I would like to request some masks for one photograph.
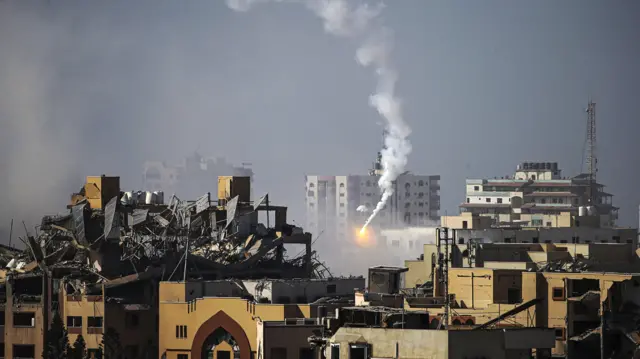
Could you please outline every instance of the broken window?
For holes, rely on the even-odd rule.
[[[16,327],[34,327],[35,325],[35,313],[33,312],[16,312],[18,313],[13,313],[13,326]]]
[[[80,316],[67,316],[67,327],[70,328],[81,328],[82,326],[82,317]]]
[[[13,358],[35,358],[35,346],[33,345],[13,345]]]

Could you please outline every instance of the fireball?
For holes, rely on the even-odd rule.
[[[366,248],[371,247],[375,245],[375,242],[374,233],[367,228],[357,228],[355,231],[355,240],[356,244],[360,247]]]

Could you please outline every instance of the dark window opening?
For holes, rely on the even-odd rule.
[[[314,359],[315,357],[315,353],[313,349],[309,348],[300,348],[299,357],[301,359]]]
[[[465,244],[465,239],[463,238],[459,238],[458,241],[459,244]]]
[[[335,344],[331,345],[331,359],[340,359],[340,348],[339,344]]]
[[[34,327],[35,325],[35,313],[31,312],[20,312],[18,313],[14,313],[13,316],[13,326],[18,327]]]
[[[463,229],[467,229],[468,227],[468,223],[467,221],[463,221],[462,224]]]
[[[569,283],[570,292],[572,297],[578,297],[590,291],[600,291],[600,285],[599,280],[595,279],[581,279],[579,280],[570,280]]]
[[[0,311],[0,326],[4,326],[5,324],[5,313],[4,311]],[[0,352],[0,353],[4,353],[2,352]]]
[[[556,340],[563,341],[565,340],[565,328],[555,328],[555,332]]]
[[[337,287],[336,289],[336,284],[330,284],[326,286],[326,289],[328,294],[332,294],[336,293]]]
[[[621,242],[621,240],[620,236],[613,236],[612,239],[614,242],[619,243]]]
[[[552,299],[555,301],[564,301],[565,299],[565,289],[562,287],[554,287],[552,290]]]
[[[533,243],[539,243],[539,238],[537,237],[533,237],[532,240]]]
[[[504,243],[511,243],[511,238],[507,238],[509,237],[505,238],[504,239]]]
[[[369,359],[370,357],[370,350],[368,350],[368,345],[350,345],[349,356],[350,359]]]
[[[82,317],[80,316],[67,316],[67,327],[70,328],[81,328],[82,326]]]
[[[87,357],[90,359],[96,359],[100,358],[100,350],[98,349],[87,349]]]
[[[13,358],[35,358],[35,346],[33,345],[13,345]]]
[[[231,359],[231,352],[229,351],[222,351],[222,350],[217,352],[217,359]]]
[[[87,327],[90,328],[102,328],[103,324],[103,317],[87,317]]]
[[[187,326],[185,325],[177,325],[176,328],[176,338],[186,338],[187,336]]]
[[[521,303],[522,301],[521,294],[521,290],[517,288],[508,288],[507,292],[507,296],[508,304],[514,304]]]

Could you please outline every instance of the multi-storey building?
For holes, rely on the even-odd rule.
[[[514,176],[497,179],[466,179],[466,200],[460,207],[462,211],[493,217],[494,224],[507,223],[528,222],[528,226],[541,227],[552,227],[557,220],[557,216],[566,213],[584,216],[599,216],[601,226],[614,226],[618,216],[617,212],[618,208],[612,205],[612,194],[604,192],[604,185],[591,181],[588,175],[580,175],[570,178],[562,177],[557,163],[541,162],[525,162],[518,166]]]
[[[378,183],[381,173],[380,155],[369,175],[328,176],[306,176],[306,187],[307,229],[312,233],[317,234],[328,231],[330,236],[342,239],[346,239],[355,234],[365,221],[380,200],[381,195]],[[406,171],[394,183],[394,193],[386,205],[371,224],[371,228],[382,229],[424,225],[438,221],[440,205],[439,184],[440,176],[416,175]]]
[[[193,155],[184,159],[181,163],[173,165],[165,163],[164,161],[148,161],[144,163],[143,176],[143,190],[152,191],[163,191],[169,193],[175,193],[179,196],[186,198],[194,198],[200,196],[216,185],[219,176],[223,175],[244,176],[253,178],[253,172],[251,168],[245,167],[245,163],[241,166],[236,166],[228,162],[222,158],[206,158],[195,152]]]

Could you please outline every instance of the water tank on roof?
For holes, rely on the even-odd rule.
[[[580,206],[578,209],[578,215],[581,217],[586,216],[588,214],[587,207],[585,206]]]
[[[145,193],[145,197],[144,203],[148,205],[150,205],[154,203],[153,198],[153,192],[148,191],[146,192]]]

